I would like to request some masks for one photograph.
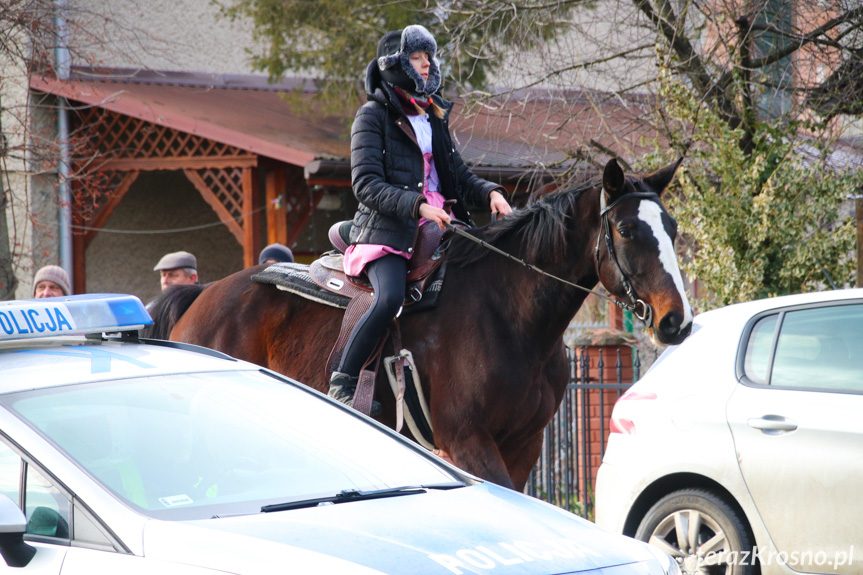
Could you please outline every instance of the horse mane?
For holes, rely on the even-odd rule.
[[[573,217],[579,197],[598,183],[591,180],[581,184],[574,188],[559,189],[537,196],[531,196],[525,206],[514,210],[510,216],[492,222],[484,227],[468,229],[467,232],[495,247],[502,248],[502,244],[511,241],[523,248],[522,255],[528,262],[556,261],[567,257],[567,235],[568,221]],[[447,265],[468,266],[482,259],[492,252],[478,243],[470,241],[465,238],[454,237],[447,252]]]
[[[190,284],[192,285],[172,285],[148,306],[148,311],[154,323],[141,331],[141,337],[155,339],[168,340],[173,327],[204,289],[211,285]]]

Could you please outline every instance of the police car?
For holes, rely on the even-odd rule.
[[[138,338],[138,330],[152,322],[138,298],[120,295],[84,295],[0,303],[0,573],[53,575],[157,573],[163,575],[306,573],[374,574],[554,573],[671,575],[679,571],[670,557],[640,542],[609,533],[561,509],[469,476],[373,421],[290,379],[205,348]]]

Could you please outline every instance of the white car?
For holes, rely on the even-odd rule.
[[[138,330],[151,320],[138,299],[129,296],[90,295],[0,303],[0,556],[0,572],[25,575],[144,574],[175,575],[295,573],[338,574],[582,573],[600,575],[676,575],[679,569],[670,557],[640,542],[606,532],[564,510],[466,475],[398,434],[308,388],[272,372],[207,349],[182,344],[138,340]]]
[[[645,376],[617,401],[613,411],[610,436],[595,486],[596,522],[609,530],[649,542],[677,558],[683,573],[724,574],[759,573],[764,575],[810,573],[857,575],[863,572],[863,392],[863,289],[853,289],[772,298],[724,307],[696,316],[692,335],[680,345],[666,350]]]

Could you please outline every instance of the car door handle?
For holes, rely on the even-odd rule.
[[[774,415],[765,415],[759,418],[751,418],[747,420],[747,424],[752,428],[761,430],[767,433],[772,432],[784,432],[797,430],[798,426],[794,421],[782,416]]]

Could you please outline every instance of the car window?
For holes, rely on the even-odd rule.
[[[27,533],[38,535],[68,539],[70,535],[70,519],[71,507],[69,499],[64,495],[40,472],[34,467],[28,465],[26,475],[25,512],[28,521],[27,526]]]
[[[752,383],[767,383],[767,372],[772,354],[772,368],[768,384],[777,387],[863,392],[863,305],[853,305],[829,306],[790,311],[782,314],[781,323],[777,322],[778,315],[762,318],[752,330],[746,350],[745,373]],[[780,328],[773,351],[773,335],[778,324]]]
[[[20,502],[20,486],[22,459],[7,445],[0,440],[0,492],[16,502]]]
[[[8,496],[20,505],[22,501],[20,489],[22,469],[26,475],[24,505],[28,534],[68,539],[70,535],[69,524],[71,505],[69,499],[64,495],[36,468],[25,463],[20,456],[5,443],[0,442],[0,493]]]
[[[744,364],[744,372],[751,382],[758,384],[767,384],[768,374],[773,345],[774,336],[778,318],[778,314],[762,318],[756,323],[751,332],[746,350]]]
[[[344,490],[372,490],[414,485],[450,483],[457,479],[446,469],[358,417],[334,407],[309,392],[257,372],[224,372],[200,374],[185,374],[76,385],[6,395],[0,399],[118,497],[147,515],[167,519],[209,518],[215,515],[259,512],[262,505],[336,494]]]

